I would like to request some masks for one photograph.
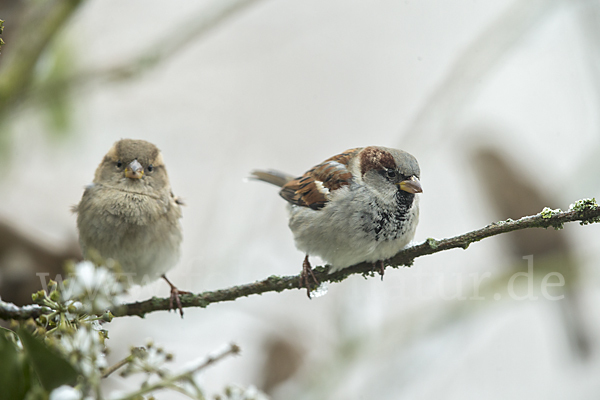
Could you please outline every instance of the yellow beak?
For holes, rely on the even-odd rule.
[[[409,193],[415,194],[416,193],[421,193],[423,192],[422,187],[419,180],[414,176],[411,177],[411,178],[400,182],[399,185],[400,189]]]
[[[137,160],[133,160],[126,168],[124,172],[125,173],[125,177],[132,179],[139,179],[143,176],[144,172],[144,168],[143,167]]]

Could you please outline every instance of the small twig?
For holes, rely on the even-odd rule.
[[[0,19],[0,36],[3,32],[4,25],[3,24],[4,22],[5,21]],[[4,45],[5,44],[3,40],[2,39],[1,37],[0,40],[0,51],[3,44]]]
[[[95,83],[115,82],[126,81],[138,77],[171,59],[190,44],[217,28],[260,0],[219,0],[212,6],[193,15],[187,20],[179,23],[177,29],[172,29],[163,38],[154,40],[149,46],[127,60],[118,62],[113,65],[76,72],[66,77],[33,89],[23,94],[29,99],[47,101],[52,101],[57,90],[76,89]],[[168,45],[161,46],[156,43]]]
[[[196,366],[192,367],[186,374],[194,374],[201,371],[218,362],[230,355],[238,355],[241,351],[239,346],[233,343],[231,343],[227,348],[222,350],[215,355],[211,355],[207,356],[205,360],[204,360]]]
[[[405,130],[408,141],[423,140],[425,134],[431,140],[440,138],[432,136],[440,132],[448,133],[448,129],[453,129],[456,120],[473,94],[489,74],[499,65],[502,58],[536,28],[542,25],[538,23],[560,7],[570,2],[554,0],[528,0],[530,1],[515,2],[471,42],[454,61],[439,84],[430,94]],[[577,3],[571,2],[572,6]]]
[[[60,30],[76,11],[83,0],[57,0],[45,2],[36,2],[33,6],[34,10],[32,19],[26,20],[21,28],[20,34],[14,36],[20,38],[13,43],[13,50],[19,49],[6,54],[8,58],[3,60],[2,67],[0,67],[0,118],[8,114],[10,108],[19,104],[31,85],[36,66],[41,55]],[[35,30],[31,25],[35,24]]]
[[[105,368],[102,372],[102,379],[106,378],[110,375],[116,371],[129,363],[134,359],[134,355],[130,355],[119,361],[115,364],[107,368]]]
[[[216,363],[229,356],[239,354],[240,350],[239,346],[232,343],[226,348],[214,355],[210,355],[203,360],[197,365],[189,367],[179,374],[172,376],[168,376],[155,383],[144,386],[136,392],[130,393],[119,400],[137,399],[144,395],[154,391],[167,388],[180,391],[178,387],[175,384],[182,381],[187,381],[191,382],[194,374]],[[180,392],[186,394],[185,390]]]
[[[471,244],[485,238],[513,231],[530,228],[545,228],[552,227],[556,229],[561,229],[565,223],[579,221],[582,225],[600,222],[600,208],[593,199],[579,201],[567,211],[544,209],[541,213],[516,220],[508,220],[490,224],[480,229],[450,238],[438,240],[430,238],[424,242],[401,250],[398,254],[385,262],[386,266],[396,267],[403,266],[411,266],[415,258],[455,248],[461,248],[466,249]],[[186,294],[181,296],[182,307],[199,307],[204,308],[213,303],[235,300],[242,297],[270,292],[279,292],[292,289],[299,289],[301,275],[293,276],[271,276],[261,281],[214,291],[209,291],[198,294]],[[136,316],[143,317],[146,313],[162,310],[169,310],[169,298],[153,298],[145,301],[126,304],[113,312],[114,317],[127,316]],[[318,267],[312,270],[319,282],[339,282],[354,274],[373,275],[373,267],[371,263],[361,263],[330,274],[327,267]],[[21,308],[8,303],[0,303],[0,319],[25,319],[49,313],[51,309],[44,309],[38,306],[26,306]]]

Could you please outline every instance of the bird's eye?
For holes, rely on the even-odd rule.
[[[148,172],[152,172],[154,169],[153,165],[151,163],[147,168]]]
[[[396,170],[392,169],[387,169],[386,172],[386,176],[391,179],[395,178],[397,175],[397,174]]]
[[[118,161],[116,164],[117,168],[122,168],[123,164],[121,161]]]

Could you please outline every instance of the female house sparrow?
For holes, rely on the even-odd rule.
[[[93,183],[86,187],[81,201],[73,210],[78,214],[77,221],[80,243],[85,259],[95,252],[103,258],[116,260],[134,284],[145,284],[160,277],[164,278],[171,287],[171,308],[175,299],[182,316],[183,312],[178,294],[183,293],[170,283],[164,274],[175,265],[179,258],[182,234],[179,220],[182,216],[180,202],[172,193],[161,152],[154,144],[141,140],[124,139],[115,143],[103,159],[96,171]]]
[[[420,171],[416,158],[401,150],[375,146],[352,149],[330,158],[306,172],[303,176],[297,178],[275,171],[252,171],[252,177],[281,187],[280,195],[289,202],[289,226],[294,235],[296,247],[307,254],[303,264],[302,283],[309,291],[308,274],[317,283],[308,260],[309,255],[319,256],[330,265],[329,273],[363,262],[370,262],[379,265],[383,274],[383,261],[393,256],[411,241],[414,236],[419,214],[417,193],[423,192],[419,181]]]

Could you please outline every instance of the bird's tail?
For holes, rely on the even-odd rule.
[[[278,171],[272,170],[252,170],[250,178],[252,179],[259,180],[281,187],[290,181],[295,179],[295,177]]]

